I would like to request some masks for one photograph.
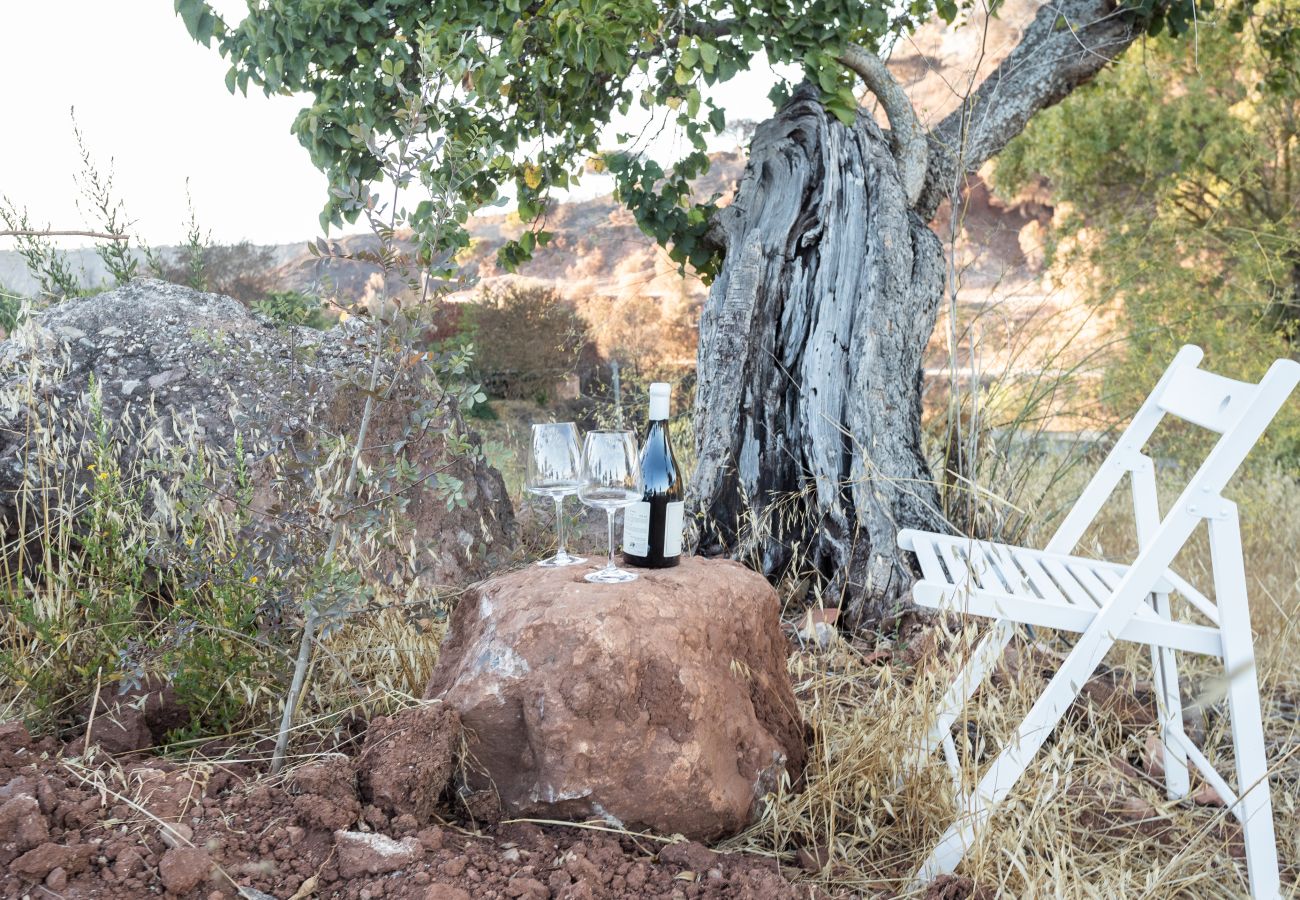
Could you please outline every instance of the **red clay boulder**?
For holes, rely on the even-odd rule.
[[[759,800],[776,785],[783,770],[797,778],[804,761],[803,730],[786,669],[786,643],[779,627],[777,595],[763,577],[733,562],[691,558],[668,570],[638,570],[639,580],[619,585],[595,585],[582,579],[588,567],[553,569],[529,568],[479,585],[459,603],[425,696],[440,699],[459,713],[466,737],[465,788],[469,793],[496,790],[502,811],[508,815],[576,819],[599,816],[628,827],[711,840],[749,825]]]

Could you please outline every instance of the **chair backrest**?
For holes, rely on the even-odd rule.
[[[1070,552],[1125,474],[1145,461],[1142,449],[1166,413],[1222,435],[1164,518],[1193,509],[1198,497],[1217,496],[1234,474],[1300,380],[1300,363],[1287,359],[1275,361],[1258,385],[1234,380],[1198,368],[1204,351],[1190,344],[1181,348],[1154,388],[1046,547],[1053,552]]]

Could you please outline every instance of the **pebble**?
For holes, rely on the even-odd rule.
[[[67,873],[63,867],[55,867],[47,876],[45,880],[46,887],[55,892],[61,892],[66,888],[68,881]]]
[[[193,830],[190,826],[183,823],[169,823],[160,828],[160,836],[164,844],[171,849],[180,846],[188,846],[191,842],[193,835]]]

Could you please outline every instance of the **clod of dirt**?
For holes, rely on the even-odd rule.
[[[124,754],[143,750],[163,743],[169,731],[184,725],[189,719],[189,713],[180,702],[173,687],[160,677],[150,676],[141,683],[119,693],[104,692],[93,702],[85,703],[82,715],[86,727],[72,747],[78,752],[84,750],[87,736],[91,743],[112,754]]]
[[[1117,721],[1125,732],[1143,731],[1157,725],[1157,715],[1154,690],[1150,682],[1133,680],[1127,673],[1117,671],[1097,675],[1085,682],[1073,706],[1070,714],[1075,717],[1089,714],[1089,704],[1104,715]]]
[[[1191,799],[1194,804],[1206,806],[1225,806],[1224,801],[1215,788],[1208,783],[1204,783],[1191,794]]]
[[[1164,840],[1171,839],[1174,834],[1172,822],[1138,792],[1139,781],[1105,777],[1097,779],[1080,779],[1067,785],[1065,793],[1081,827],[1079,839],[1084,841],[1123,831],[1134,831],[1150,837]]]
[[[68,873],[61,867],[56,867],[47,876],[44,883],[46,887],[55,892],[60,892],[66,889],[68,881]]]
[[[599,585],[584,581],[582,572],[560,569],[523,571],[489,581],[460,601],[425,697],[440,698],[459,712],[467,738],[467,791],[497,791],[504,811],[512,816],[548,818],[602,817],[628,826],[707,840],[744,828],[752,819],[757,801],[776,785],[782,773],[799,774],[804,760],[803,728],[788,677],[777,595],[764,578],[736,563],[690,558],[674,569],[642,571],[632,584]]]
[[[658,856],[660,861],[701,873],[716,865],[717,854],[701,844],[693,841],[687,841],[667,845],[659,852]]]
[[[432,884],[428,888],[422,900],[472,900],[471,895],[462,888],[445,884]]]
[[[976,884],[967,876],[941,875],[928,885],[922,900],[993,900],[996,895],[993,891]]]
[[[333,831],[346,828],[356,822],[361,814],[361,805],[357,795],[356,778],[352,761],[339,754],[295,769],[288,777],[288,790],[294,797],[293,803],[300,824],[309,829]]]
[[[424,854],[424,847],[417,838],[408,838],[398,841],[381,834],[341,831],[335,832],[339,876],[345,879],[368,875],[386,874],[408,866],[419,860]]]
[[[108,708],[97,708],[94,719],[87,719],[87,727],[69,749],[70,755],[81,755],[88,744],[96,745],[109,754],[120,755],[143,750],[151,746],[153,741],[143,711],[132,706],[116,704]]]
[[[80,872],[85,866],[93,848],[82,845],[69,846],[46,842],[20,856],[11,863],[10,871],[36,882],[43,881],[55,868],[61,868],[67,873]]]
[[[421,825],[434,821],[439,799],[452,774],[460,738],[460,722],[455,710],[441,703],[434,702],[403,710],[392,717],[378,717],[371,722],[362,752],[356,763],[364,796],[391,817],[410,815]]]
[[[0,867],[7,865],[20,855],[48,840],[50,836],[48,822],[40,809],[38,801],[32,795],[24,793],[13,797],[0,805]]]
[[[153,766],[140,766],[130,770],[130,779],[135,784],[138,800],[151,814],[166,822],[177,822],[200,801],[204,793],[202,786],[198,783],[192,770],[165,771]]]
[[[179,846],[166,851],[158,864],[158,872],[165,888],[174,894],[184,894],[193,890],[200,884],[208,879],[213,867],[209,853],[203,847]]]

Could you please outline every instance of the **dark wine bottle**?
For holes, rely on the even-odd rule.
[[[681,557],[684,501],[684,490],[678,465],[672,450],[668,429],[670,385],[666,383],[652,383],[649,390],[650,419],[640,456],[642,498],[624,510],[623,559],[627,565],[648,568],[665,568],[678,565]]]

